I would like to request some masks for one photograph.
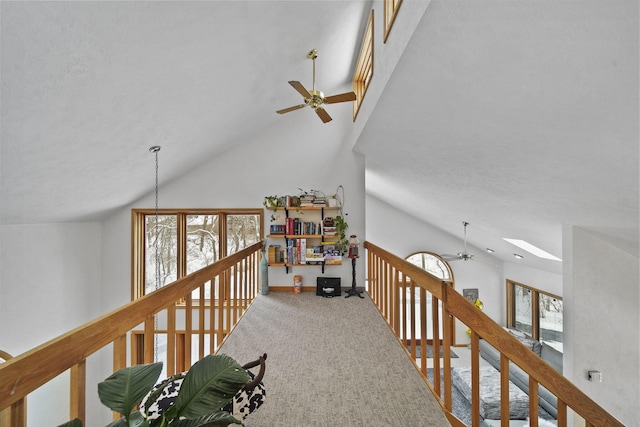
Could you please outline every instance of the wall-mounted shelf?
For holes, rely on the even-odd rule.
[[[341,208],[336,206],[300,206],[265,208],[269,211],[284,212],[284,219],[276,219],[270,226],[271,233],[266,237],[278,241],[280,238],[284,245],[270,242],[267,249],[269,267],[285,267],[287,274],[290,268],[299,267],[321,267],[323,274],[325,266],[342,265],[342,255],[333,248],[333,243],[338,237],[333,234],[324,234],[324,221],[327,216],[325,212],[336,212]],[[273,233],[274,229],[280,232]]]

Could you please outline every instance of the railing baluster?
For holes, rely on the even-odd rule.
[[[167,342],[167,354],[166,358],[167,362],[167,371],[168,377],[177,374],[176,349],[176,304],[174,301],[167,309],[167,334],[166,338]]]
[[[439,300],[431,293],[432,321],[432,343],[434,355],[440,353],[440,337],[439,333],[440,329],[440,319]],[[434,378],[434,386],[437,395],[442,399],[440,367],[440,358],[435,356],[433,360]]]
[[[200,287],[200,293],[198,305],[198,318],[199,322],[198,335],[198,351],[199,359],[202,359],[205,355],[205,310],[206,306],[205,301],[205,284],[203,283]]]
[[[480,371],[479,356],[479,340],[478,335],[472,332],[471,335],[471,394],[472,400],[471,404],[472,408],[472,427],[480,427]]]
[[[385,290],[384,298],[388,301],[390,313],[389,314],[389,321],[393,321],[397,333],[400,327],[400,318],[401,314],[399,310],[400,308],[398,297],[398,285],[402,276],[400,272],[395,267],[389,266],[390,272],[388,277],[384,279],[384,283],[381,283]],[[380,264],[385,261],[380,260]]]
[[[509,423],[510,416],[506,416],[510,413],[509,389],[510,385],[509,374],[509,360],[504,354],[500,354],[500,395],[501,399],[500,406],[501,423],[501,427],[508,427]],[[530,403],[531,405],[531,398]]]
[[[419,289],[420,295],[419,299],[420,303],[420,308],[419,312],[420,318],[420,344],[421,364],[420,366],[422,374],[426,376],[427,372],[427,311],[426,290],[421,287]],[[434,360],[439,358],[439,353],[434,353]]]
[[[114,372],[126,366],[127,366],[126,356],[127,352],[127,344],[126,340],[127,338],[126,333],[116,338],[113,343],[113,370]]]
[[[193,299],[192,292],[189,292],[185,297],[185,324],[184,359],[187,369],[191,367],[192,363],[192,357],[191,359],[192,351],[193,323]]]
[[[70,368],[70,419],[76,418],[80,419],[84,424],[86,420],[86,360],[83,360]]]
[[[442,339],[443,347],[444,389],[445,405],[450,412],[452,409],[452,393],[450,349],[452,333],[452,323],[447,303],[448,297],[447,289],[448,285],[442,281],[440,293],[442,302],[442,317],[443,335]]]
[[[217,348],[216,342],[217,338],[215,321],[216,323],[216,313],[217,311],[216,298],[215,277],[209,283],[210,289],[209,324],[210,322],[209,335],[209,353],[213,354]]]
[[[529,414],[531,422],[530,423],[530,427],[538,427],[538,412],[539,404],[538,406],[539,398],[539,391],[538,384],[532,376],[529,376]],[[507,373],[508,371],[508,364],[507,366]]]
[[[153,363],[155,358],[154,350],[155,346],[155,316],[151,315],[146,318],[144,325],[144,363]]]
[[[415,283],[412,279],[409,286],[410,294],[409,302],[410,306],[409,313],[409,323],[411,351],[412,360],[416,361],[416,312],[415,308],[416,304],[416,293],[415,295],[416,288]]]
[[[567,406],[564,402],[559,399],[558,398],[557,405],[557,427],[567,427]]]

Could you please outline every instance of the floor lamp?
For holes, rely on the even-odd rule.
[[[358,252],[358,247],[359,241],[355,235],[351,235],[349,239],[349,251],[348,256],[352,261],[352,286],[347,292],[346,298],[353,296],[357,296],[361,298],[365,298],[364,297],[361,292],[356,289],[356,261],[359,257]]]

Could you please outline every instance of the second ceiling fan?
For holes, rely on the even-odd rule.
[[[464,261],[473,260],[474,255],[468,252],[467,251],[467,240],[466,236],[467,226],[470,224],[466,221],[463,221],[462,223],[464,227],[464,250],[455,254],[444,254],[440,256],[447,261],[451,261],[464,260]]]
[[[308,106],[312,108],[323,122],[326,123],[332,120],[331,116],[327,112],[321,105],[352,101],[356,100],[356,94],[353,92],[348,92],[336,95],[325,97],[323,93],[315,88],[315,60],[317,57],[317,50],[313,49],[308,53],[307,57],[313,61],[313,83],[312,90],[308,91],[299,81],[289,81],[290,85],[303,96],[304,102],[305,103],[276,111],[278,114],[282,114],[297,110]]]

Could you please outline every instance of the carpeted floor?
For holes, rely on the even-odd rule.
[[[292,293],[273,292],[265,296],[260,294],[218,352],[227,354],[243,364],[263,353],[268,353],[266,373],[264,379],[267,395],[265,404],[244,420],[246,427],[271,427],[288,426],[303,427],[346,426],[361,427],[422,426],[449,426],[440,407],[393,334],[369,298],[322,298],[310,293],[296,295]]]

